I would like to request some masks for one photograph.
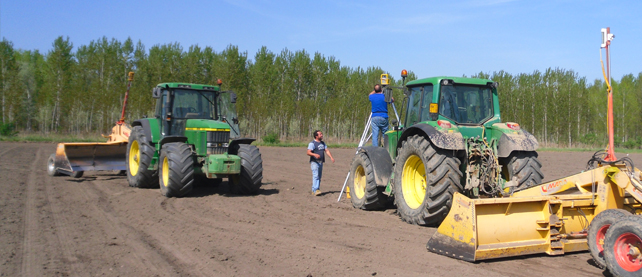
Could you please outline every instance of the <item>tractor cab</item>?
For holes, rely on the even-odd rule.
[[[161,131],[164,136],[183,136],[186,129],[187,121],[192,119],[200,121],[214,120],[229,124],[230,138],[238,138],[240,135],[238,123],[238,118],[235,105],[236,101],[236,94],[230,91],[221,91],[219,86],[210,86],[190,84],[166,83],[160,84],[154,89],[153,95],[157,100],[155,111],[155,117],[162,119]]]

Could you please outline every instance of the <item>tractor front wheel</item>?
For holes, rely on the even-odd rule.
[[[158,171],[148,169],[155,154],[155,149],[150,144],[141,126],[134,126],[130,135],[128,143],[128,150],[126,151],[127,175],[128,182],[131,187],[146,188],[158,187]]]
[[[606,234],[604,246],[604,256],[607,267],[612,274],[616,276],[627,277],[642,276],[642,217],[636,216],[629,216],[613,224],[609,229]]]
[[[604,243],[606,234],[610,226],[624,218],[631,215],[629,212],[619,209],[609,209],[601,212],[596,216],[594,217],[589,226],[587,239],[590,253],[597,266],[602,269],[606,268],[606,264],[604,258]]]
[[[385,205],[387,197],[380,190],[377,186],[375,181],[374,170],[371,160],[365,153],[359,153],[353,159],[350,171],[350,177],[348,181],[350,192],[351,200],[353,207],[365,210],[370,210],[381,209]]]
[[[262,158],[258,148],[254,145],[240,144],[236,152],[241,159],[241,170],[239,175],[231,175],[229,178],[230,189],[232,193],[246,195],[257,194],[261,186],[263,169],[262,164]]]
[[[165,143],[161,150],[159,170],[159,181],[162,195],[169,197],[182,197],[192,190],[194,182],[194,161],[191,149],[187,144],[181,142]]]
[[[397,212],[403,220],[409,223],[419,225],[439,225],[447,215],[452,205],[453,196],[455,192],[460,192],[464,189],[461,184],[462,174],[459,168],[460,162],[455,156],[454,152],[441,149],[434,147],[430,141],[423,137],[415,135],[403,142],[396,161],[394,172],[394,187],[395,203],[397,207]]]

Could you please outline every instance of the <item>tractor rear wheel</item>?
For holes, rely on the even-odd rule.
[[[48,175],[53,176],[59,176],[61,175],[55,167],[55,154],[51,154],[48,159],[47,164],[47,171]]]
[[[262,174],[263,170],[262,163],[262,158],[258,148],[254,145],[240,144],[236,152],[241,159],[241,170],[239,175],[232,175],[229,177],[230,191],[235,194],[241,194],[246,195],[257,194],[262,184]]]
[[[131,187],[146,188],[158,187],[159,182],[158,171],[148,169],[156,150],[150,144],[141,126],[134,126],[130,135],[128,145],[128,149],[126,152],[127,174],[128,183]]]
[[[462,174],[459,169],[460,161],[455,157],[455,153],[434,147],[430,141],[423,137],[415,135],[403,142],[396,161],[394,172],[394,187],[395,203],[397,207],[397,212],[404,221],[418,225],[439,225],[447,215],[452,205],[453,196],[455,192],[460,192],[464,189],[461,184]]]
[[[604,256],[607,267],[613,275],[624,277],[642,276],[642,217],[638,216],[629,216],[613,224],[608,230],[606,234],[604,246]]]
[[[180,142],[174,142],[172,143],[167,143],[162,146],[161,153],[159,160],[159,181],[162,195],[169,197],[182,197],[192,190],[194,182],[194,161],[191,149],[187,144]]]
[[[606,234],[610,226],[624,218],[632,214],[622,209],[609,209],[601,212],[598,215],[594,217],[589,226],[587,239],[590,253],[597,266],[602,269],[606,268],[606,264],[604,258],[604,243]]]
[[[350,192],[351,200],[353,207],[365,210],[372,210],[384,208],[387,198],[376,185],[374,173],[374,168],[370,159],[365,153],[358,153],[353,159],[350,171],[350,177],[348,181]]]
[[[535,186],[541,183],[544,177],[541,169],[542,165],[539,161],[537,152],[518,152],[513,152],[504,160],[505,170],[506,168],[505,175],[507,181],[516,180],[518,184],[515,190],[520,190]]]

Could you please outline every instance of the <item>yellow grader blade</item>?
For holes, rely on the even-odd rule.
[[[468,261],[473,261],[540,253],[546,253],[550,255],[559,255],[569,252],[588,250],[587,237],[588,227],[594,216],[606,209],[622,208],[627,197],[631,201],[631,197],[640,204],[642,197],[642,186],[640,182],[640,171],[625,172],[623,165],[601,167],[537,186],[515,193],[510,197],[500,198],[470,199],[456,192],[449,214],[426,245],[428,250],[439,254]]]
[[[125,124],[117,124],[112,130],[112,134],[103,137],[109,138],[109,141],[105,143],[59,143],[56,150],[55,161],[55,166],[57,170],[69,173],[80,171],[119,170],[126,170],[126,154],[128,139],[130,132],[130,128]]]

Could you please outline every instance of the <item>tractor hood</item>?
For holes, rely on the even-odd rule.
[[[188,119],[185,126],[185,130],[190,131],[230,131],[230,126],[228,123],[220,121],[204,119]]]

